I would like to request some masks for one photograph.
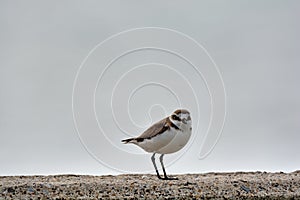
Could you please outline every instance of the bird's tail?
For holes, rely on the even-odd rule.
[[[120,141],[123,142],[125,144],[129,143],[134,140],[136,139],[134,138],[128,138],[130,139],[125,139]]]

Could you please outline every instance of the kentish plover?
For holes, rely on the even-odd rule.
[[[122,140],[125,144],[130,143],[137,145],[146,151],[146,152],[153,153],[151,159],[159,179],[168,180],[177,180],[177,178],[167,176],[163,162],[163,158],[164,154],[168,154],[176,152],[183,148],[187,143],[191,135],[192,129],[192,122],[191,117],[189,111],[182,109],[178,109],[169,116],[161,120],[154,124],[145,131],[138,137],[126,139]],[[164,177],[160,176],[158,169],[155,162],[155,154],[161,154],[161,156],[159,157],[162,168],[163,169]]]

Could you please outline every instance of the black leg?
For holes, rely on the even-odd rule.
[[[167,179],[167,175],[164,167],[163,161],[163,158],[164,154],[162,154],[159,159],[160,159],[160,161],[163,171],[165,179],[166,177]]]
[[[162,179],[167,180],[178,180],[178,178],[174,177],[169,177],[167,176],[163,162],[163,158],[164,154],[162,154],[159,159],[160,159],[160,162],[163,170],[164,176],[164,178]]]
[[[163,179],[160,175],[155,162],[155,153],[153,153],[153,155],[151,157],[152,162],[156,171],[157,176],[159,179]]]

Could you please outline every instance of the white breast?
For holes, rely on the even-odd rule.
[[[181,130],[176,130],[178,129],[171,128],[165,132],[154,137],[150,139],[146,139],[142,142],[139,142],[137,145],[144,149],[145,151],[150,152],[162,154],[168,154],[176,152],[183,148],[187,143],[191,135],[191,126],[183,126],[185,127],[181,127],[180,126]]]
[[[174,133],[175,136],[172,138],[170,142],[163,147],[157,151],[155,152],[162,154],[168,154],[176,152],[183,148],[187,143],[188,142],[191,135],[191,130],[190,128],[186,129],[185,128],[181,130],[179,130],[171,129],[170,131]]]

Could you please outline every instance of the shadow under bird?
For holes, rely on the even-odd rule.
[[[164,180],[179,180],[175,177],[168,177],[163,163],[163,156],[166,154],[170,154],[178,151],[184,147],[187,143],[191,135],[192,129],[192,122],[190,114],[188,110],[184,109],[178,109],[169,116],[161,120],[154,124],[141,134],[140,136],[132,138],[122,140],[125,144],[130,143],[134,144],[140,147],[147,152],[152,153],[151,159],[155,169],[158,178]],[[161,154],[159,158],[162,168],[164,175],[163,177],[160,175],[157,167],[155,161],[155,154]]]

